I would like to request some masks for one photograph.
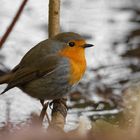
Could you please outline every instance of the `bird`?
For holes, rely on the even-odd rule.
[[[62,32],[48,39],[42,41],[29,50],[23,57],[17,66],[14,67],[11,71],[4,75],[0,77],[0,84],[8,83],[7,84],[7,86],[1,94],[3,94],[9,90],[15,87],[17,87],[30,96],[38,99],[41,100],[39,101],[60,99],[69,94],[73,87],[75,87],[83,76],[85,72],[86,68],[86,66],[85,49],[94,46],[91,44],[86,43],[86,41],[80,34],[72,32]]]

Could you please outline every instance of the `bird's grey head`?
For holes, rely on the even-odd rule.
[[[71,40],[83,40],[85,39],[78,34],[73,32],[63,32],[65,33],[61,33],[57,35],[52,39],[54,39],[61,42],[66,43],[67,43]]]
[[[56,51],[57,51],[66,47],[71,47],[71,49],[77,46],[79,46],[83,48],[85,48],[93,46],[92,44],[87,44],[84,38],[78,34],[73,32],[62,32],[64,33],[60,33],[52,38],[51,37],[52,43],[53,45]]]

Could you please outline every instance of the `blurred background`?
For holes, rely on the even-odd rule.
[[[79,33],[85,37],[89,43],[93,43],[96,47],[86,50],[86,56],[88,67],[84,77],[77,88],[72,93],[68,102],[69,108],[66,129],[70,129],[76,126],[79,116],[85,116],[87,119],[94,120],[100,117],[112,116],[112,114],[118,114],[121,110],[122,100],[126,90],[131,87],[135,86],[139,87],[140,83],[140,0],[72,0],[61,0],[61,31],[66,32],[71,31]],[[44,0],[29,0],[26,5],[24,10],[14,29],[3,46],[0,51],[0,70],[1,74],[17,65],[26,52],[35,45],[48,37],[48,1]],[[9,121],[15,124],[23,123],[30,118],[31,114],[35,113],[39,114],[41,107],[39,101],[28,96],[18,89],[15,88],[0,96],[0,121],[1,127],[5,123],[7,115],[7,109],[9,114]],[[23,0],[0,0],[0,38],[2,37],[13,18],[22,1]],[[0,91],[2,91],[5,85],[0,85]]]

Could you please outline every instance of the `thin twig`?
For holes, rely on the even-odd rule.
[[[7,39],[15,25],[21,14],[28,0],[23,0],[23,1],[18,10],[16,14],[11,23],[7,29],[5,33],[1,39],[0,42],[0,47],[1,49],[3,45]]]

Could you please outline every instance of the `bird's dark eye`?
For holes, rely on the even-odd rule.
[[[71,47],[75,46],[75,42],[70,42],[67,44]]]

